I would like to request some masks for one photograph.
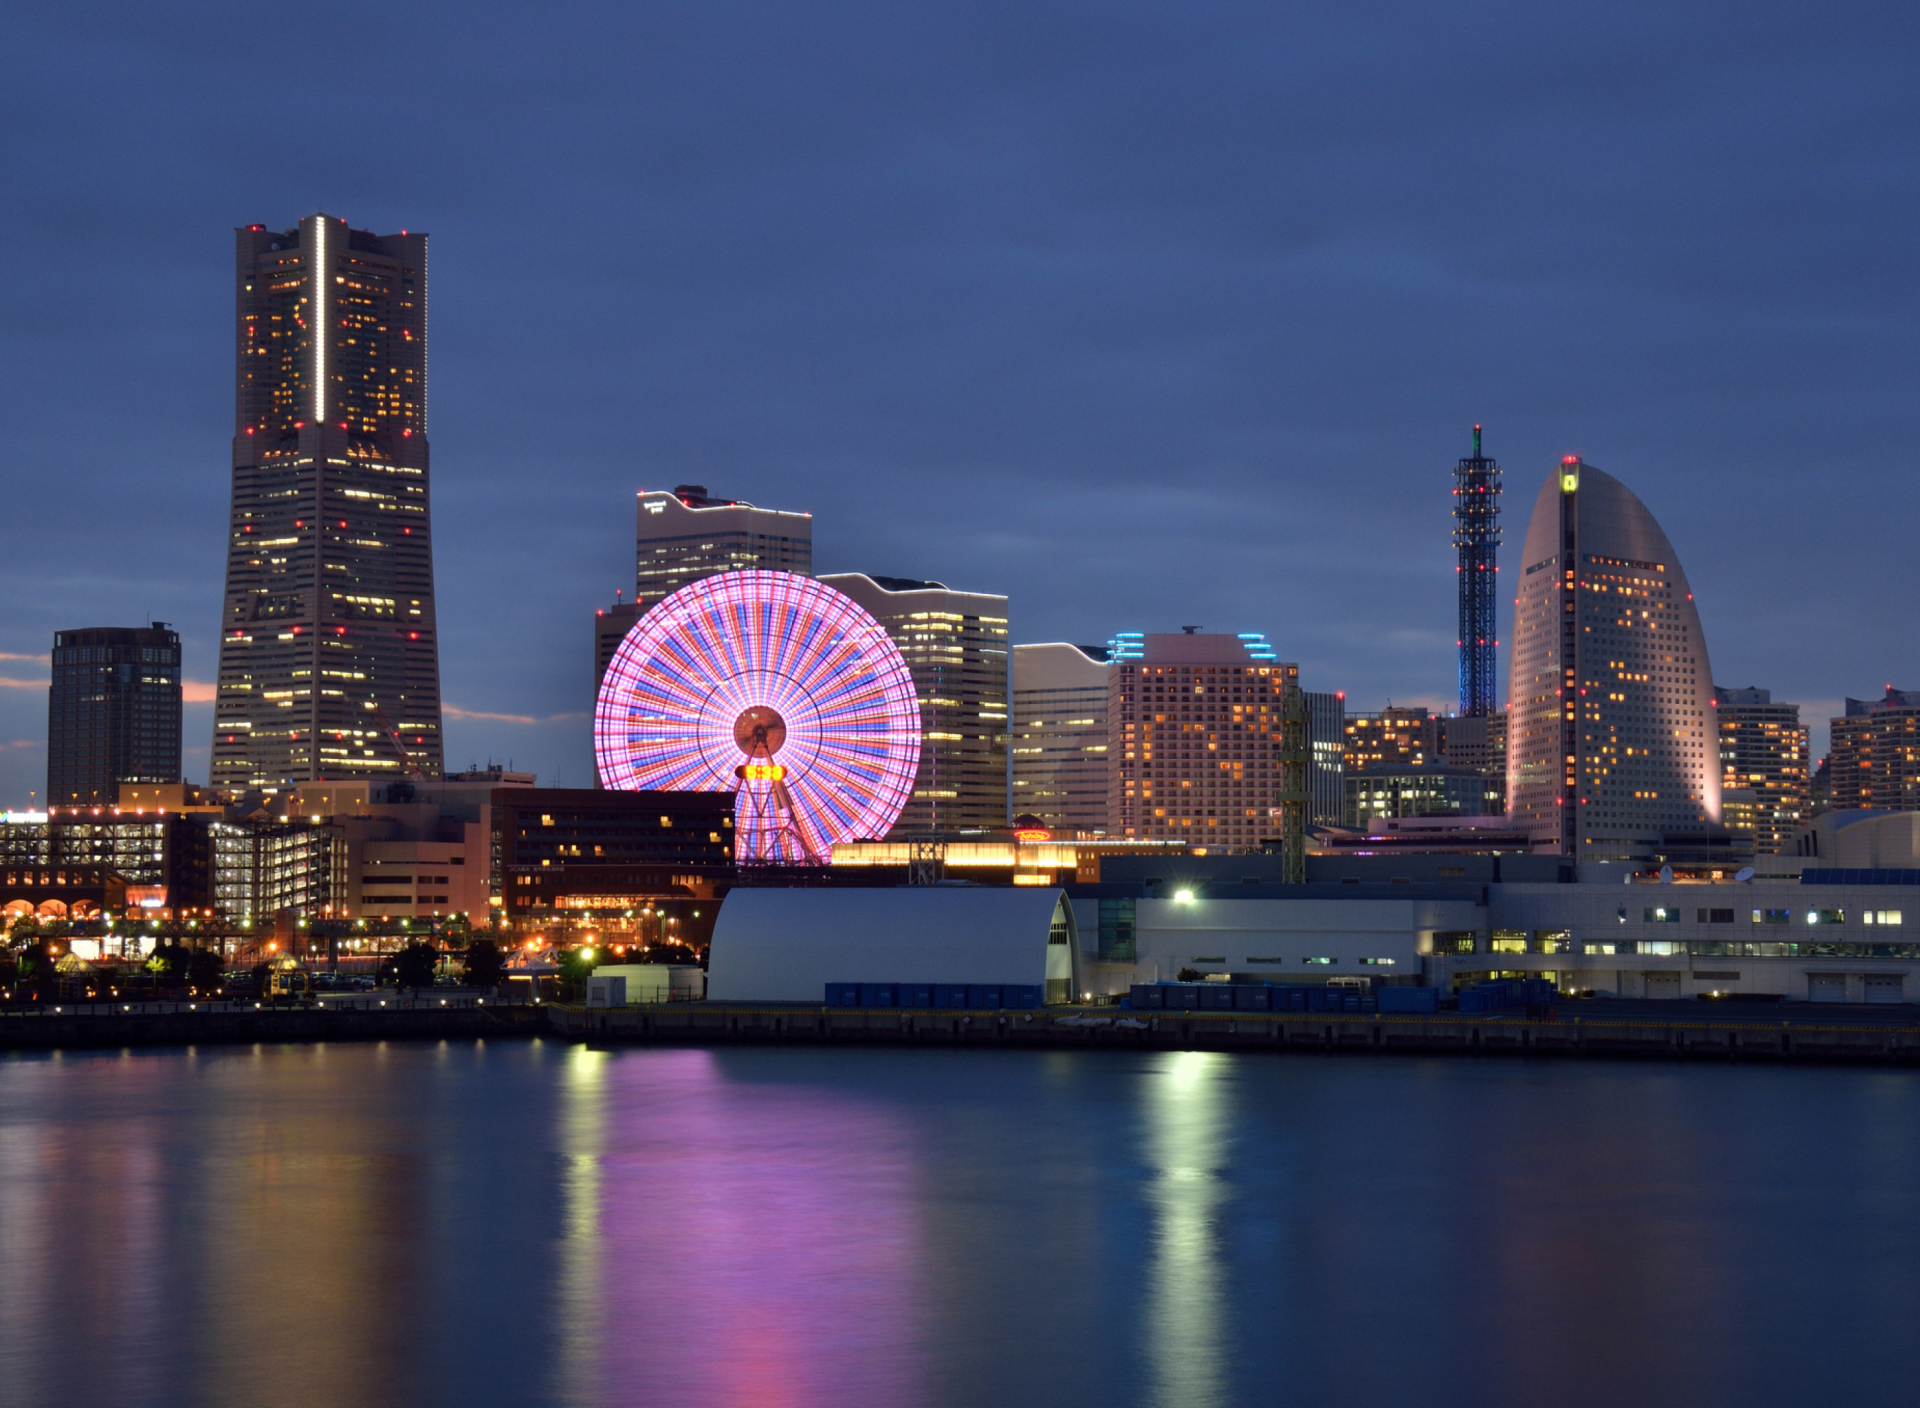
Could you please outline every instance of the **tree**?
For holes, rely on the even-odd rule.
[[[604,951],[596,948],[576,948],[563,954],[560,959],[562,994],[568,1000],[585,995],[590,975],[602,960]]]
[[[468,986],[491,988],[498,986],[502,977],[504,961],[498,945],[491,940],[479,939],[473,941],[466,950],[463,979]]]
[[[261,962],[250,971],[255,999],[264,1001],[270,994],[270,965]]]
[[[395,965],[396,987],[417,989],[433,987],[437,962],[437,952],[430,943],[417,941],[404,946],[396,956]]]
[[[169,941],[156,946],[145,965],[148,972],[154,975],[157,982],[164,986],[171,986],[186,980],[190,958],[188,950],[178,943]]]
[[[40,935],[40,927],[35,916],[30,913],[21,913],[13,922],[8,931],[10,944],[17,947],[24,947],[33,943]]]
[[[1202,977],[1201,973],[1190,967],[1180,969],[1176,976],[1176,981],[1183,983],[1190,983],[1200,981]]]
[[[186,981],[195,992],[201,994],[210,994],[219,990],[223,980],[223,965],[219,954],[209,949],[196,949],[189,955],[186,968]]]

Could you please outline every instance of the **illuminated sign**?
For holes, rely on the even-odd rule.
[[[787,771],[782,765],[766,763],[752,763],[735,768],[735,776],[748,781],[768,781],[775,782],[783,780]]]
[[[1051,831],[1040,828],[1027,828],[1016,830],[1015,837],[1018,842],[1025,843],[1041,843],[1051,841],[1053,837]]]

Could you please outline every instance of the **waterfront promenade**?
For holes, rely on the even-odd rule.
[[[690,1003],[588,1009],[576,1004],[509,1004],[473,992],[401,994],[374,992],[299,1004],[213,1003],[100,1003],[0,1011],[0,1049],[550,1036],[593,1045],[820,1044],[1364,1053],[1406,1052],[1555,1057],[1620,1057],[1920,1064],[1920,1010],[1907,1006],[1859,1007],[1566,1000],[1545,1015],[1243,1013],[1135,1013],[1113,1007],[961,1012],[788,1004]]]

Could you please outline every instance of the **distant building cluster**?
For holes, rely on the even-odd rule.
[[[637,493],[633,589],[594,609],[591,687],[600,704],[598,756],[662,743],[643,668],[614,669],[640,627],[697,584],[743,572],[812,580],[848,604],[845,615],[806,616],[784,599],[741,598],[683,695],[689,752],[714,755],[645,789],[547,790],[501,767],[445,772],[430,504],[426,235],[375,235],[318,214],[289,229],[237,231],[235,429],[210,786],[181,781],[181,638],[168,624],[61,630],[53,643],[46,811],[9,814],[0,831],[0,912],[81,921],[123,916],[304,928],[336,945],[371,924],[485,924],[521,933],[614,932],[697,939],[731,884],[748,882],[746,834],[811,838],[752,859],[834,863],[810,885],[892,874],[1097,886],[1168,857],[1266,857],[1296,835],[1319,867],[1407,855],[1549,858],[1726,879],[1771,856],[1813,860],[1842,845],[1894,857],[1907,842],[1886,829],[1840,830],[1823,813],[1920,814],[1920,691],[1847,702],[1818,769],[1796,705],[1716,683],[1691,585],[1673,545],[1641,501],[1617,478],[1570,456],[1540,486],[1511,583],[1515,633],[1500,705],[1495,632],[1502,470],[1475,442],[1452,476],[1460,633],[1459,709],[1352,709],[1262,631],[1114,631],[1103,644],[1016,643],[1009,597],[913,576],[814,572],[811,514],[719,496],[700,483]],[[864,831],[804,779],[825,768],[857,790],[885,749],[859,732],[859,694],[890,667],[911,680],[897,802]],[[1091,961],[1123,962],[1136,922],[1115,894],[1084,914]],[[818,676],[779,710],[757,683],[801,660]],[[1552,953],[1542,921],[1525,952]]]

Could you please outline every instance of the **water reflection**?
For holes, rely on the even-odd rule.
[[[1220,1089],[1229,1057],[1207,1052],[1186,1052],[1168,1057],[1146,1087],[1149,1182],[1142,1192],[1154,1216],[1147,1313],[1147,1351],[1153,1402],[1176,1408],[1205,1408],[1226,1401],[1225,1310],[1221,1280],[1225,1262],[1220,1228],[1227,1190],[1221,1175],[1228,1162],[1229,1128]]]
[[[758,1405],[1373,1402],[1522,1404],[1899,1402],[1911,1397],[1905,1344],[1920,1307],[1919,1080],[1910,1072],[1161,1054],[762,1049],[593,1051],[518,1042],[0,1057],[0,1403],[6,1408],[544,1405]]]
[[[565,1370],[569,1402],[703,1405],[902,1403],[915,1401],[920,1334],[917,1288],[916,1172],[906,1128],[882,1107],[825,1092],[728,1081],[710,1051],[642,1054],[568,1076],[565,1161],[568,1175],[565,1299],[605,1329],[571,1339],[590,1378]]]

